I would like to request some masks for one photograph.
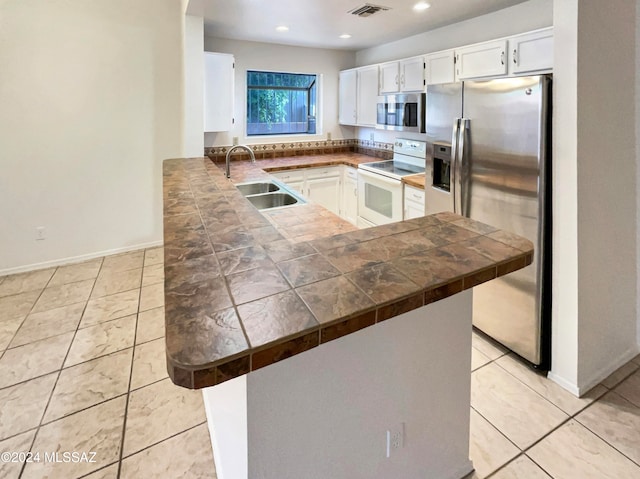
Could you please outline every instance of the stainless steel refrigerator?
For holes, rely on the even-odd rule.
[[[427,87],[426,128],[428,144],[425,193],[426,212],[451,211],[527,238],[534,243],[534,260],[530,266],[473,288],[473,325],[537,367],[548,370],[550,363],[550,310],[551,220],[550,215],[551,75],[482,81],[469,81]]]

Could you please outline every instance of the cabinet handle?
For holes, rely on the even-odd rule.
[[[422,199],[421,195],[415,194],[413,194],[413,197],[417,199]]]
[[[357,196],[357,188],[354,188],[354,196],[358,197]]]
[[[517,49],[514,49],[513,52],[513,63],[516,64],[518,63],[517,58]]]
[[[504,58],[505,60],[504,56],[505,58],[505,53],[503,50],[501,53],[501,64],[504,65],[505,63]]]
[[[401,85],[404,86],[405,84],[405,75],[403,74],[400,79]]]
[[[397,86],[399,83],[399,75],[396,75],[395,78],[395,82]]]

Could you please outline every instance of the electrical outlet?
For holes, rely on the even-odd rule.
[[[41,227],[36,227],[36,235],[35,239],[38,240],[42,240],[46,239],[46,230],[44,226],[39,226]]]
[[[374,138],[374,133],[370,133],[370,141],[375,141]]]
[[[237,137],[233,137],[232,141],[233,145],[232,146],[238,145],[239,143],[239,138]]]
[[[403,447],[404,443],[404,423],[399,423],[394,426],[386,431],[386,457],[390,458],[392,454],[395,454],[399,449]]]
[[[328,132],[327,135],[327,139],[329,142],[332,138],[332,136],[331,132]]]

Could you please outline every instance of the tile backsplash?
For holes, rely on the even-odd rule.
[[[386,143],[355,139],[342,139],[340,140],[328,140],[255,144],[248,145],[254,152],[256,159],[269,159],[292,156],[314,155],[350,152],[356,152],[384,159],[391,159],[393,155],[393,143]],[[224,160],[227,152],[231,145],[206,147],[204,154],[214,161],[220,161]],[[249,160],[249,155],[244,151],[239,149],[232,154],[233,160]]]

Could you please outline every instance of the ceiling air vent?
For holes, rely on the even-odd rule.
[[[363,5],[355,8],[347,12],[360,17],[367,17],[382,11],[387,11],[391,9],[389,7],[381,6],[367,3]]]

